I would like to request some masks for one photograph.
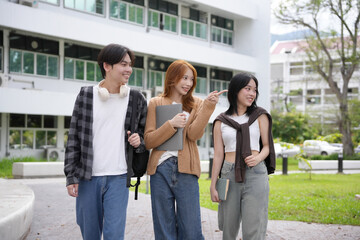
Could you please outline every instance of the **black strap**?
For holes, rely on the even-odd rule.
[[[138,94],[136,90],[130,92],[134,93],[133,94],[132,103],[132,112],[130,126],[131,134],[133,134],[135,130],[135,118],[137,110],[137,104]],[[138,187],[140,184],[140,177],[137,178],[137,182],[133,185],[131,183],[131,176],[128,176],[127,181],[127,186],[135,187],[135,200],[139,199],[138,198]],[[129,163],[132,168],[133,154],[133,146],[129,145],[129,151],[128,153]]]

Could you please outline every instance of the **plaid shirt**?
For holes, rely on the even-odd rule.
[[[64,172],[66,176],[66,185],[77,184],[80,179],[90,180],[92,176],[93,154],[93,135],[92,131],[93,119],[93,86],[89,86],[87,87],[82,87],[76,99],[70,125],[65,155]],[[141,152],[145,151],[145,146],[143,138],[144,131],[147,111],[147,104],[145,99],[142,94],[138,94],[143,97],[138,97],[137,109],[135,121],[135,130],[139,135],[141,140],[141,144],[136,150],[136,152]],[[130,130],[130,124],[132,112],[132,105],[134,92],[135,90],[130,90],[129,101],[126,114],[124,131]],[[128,165],[128,175],[131,176],[133,175],[132,167]],[[126,149],[128,149],[129,144],[127,140],[127,134],[125,134],[125,139]],[[128,163],[128,156],[127,151],[125,153],[126,160]]]

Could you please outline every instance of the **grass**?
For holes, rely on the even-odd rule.
[[[284,220],[310,222],[327,224],[360,225],[360,200],[355,200],[355,194],[360,194],[360,174],[353,174],[349,175],[341,174],[312,174],[312,180],[309,180],[309,175],[305,173],[281,175],[270,175],[269,217],[270,220]],[[200,206],[217,211],[218,204],[211,201],[209,188],[210,186],[210,181],[207,174],[203,174],[199,180],[200,192]],[[139,186],[139,191],[145,193],[145,189],[146,183],[144,182]]]
[[[0,178],[9,178],[7,179],[13,178],[12,173],[12,164],[15,162],[33,162],[48,161],[45,159],[39,159],[31,157],[26,157],[22,158],[5,158],[1,160],[0,161]]]
[[[298,160],[294,158],[290,157],[288,159],[288,171],[297,171],[299,170],[298,165]],[[276,171],[282,171],[282,168],[283,158],[277,158],[276,161]]]

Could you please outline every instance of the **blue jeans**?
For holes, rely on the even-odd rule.
[[[174,239],[199,240],[204,239],[202,234],[201,223],[198,179],[195,175],[180,173],[178,172],[177,157],[171,157],[157,167],[157,172],[150,177],[151,194],[152,210],[155,238],[158,240],[176,240]]]
[[[104,240],[117,239],[124,239],[126,216],[127,206],[128,202],[129,190],[126,186],[126,174],[122,174],[124,175],[92,177],[92,181],[87,181],[81,180],[79,184],[78,195],[76,199],[76,211],[77,223],[80,227],[83,239],[88,240],[101,240],[102,231]]]

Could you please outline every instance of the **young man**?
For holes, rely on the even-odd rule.
[[[104,240],[111,239],[124,239],[125,225],[129,191],[126,186],[127,180],[133,174],[132,168],[128,162],[127,151],[129,144],[133,146],[136,152],[141,152],[145,151],[143,136],[147,111],[147,103],[143,96],[139,94],[135,122],[135,133],[129,132],[132,112],[132,103],[135,92],[129,89],[126,85],[131,74],[134,61],[134,53],[127,48],[117,44],[110,44],[102,49],[98,57],[98,62],[104,79],[98,85],[82,87],[77,97],[70,125],[65,157],[65,167],[66,183],[68,194],[76,199],[76,211],[77,223],[80,227],[83,239],[88,240],[100,240],[102,235]]]

